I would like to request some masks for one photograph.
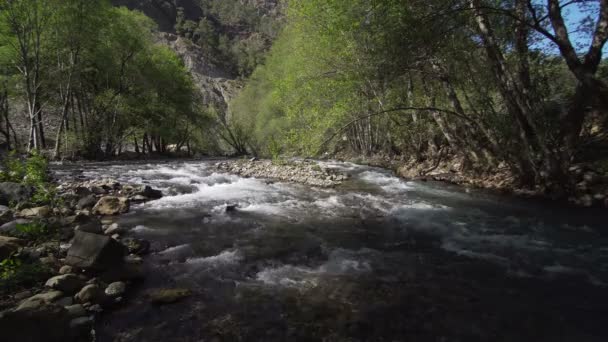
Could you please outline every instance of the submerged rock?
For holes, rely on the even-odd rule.
[[[148,296],[150,302],[154,304],[160,305],[167,304],[171,304],[183,299],[192,295],[191,291],[187,289],[175,288],[177,289],[158,289],[150,291],[147,296]]]

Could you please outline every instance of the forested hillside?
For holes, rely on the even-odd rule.
[[[492,174],[502,169],[513,175],[518,185],[537,185],[558,196],[577,187],[570,175],[574,163],[606,160],[607,88],[608,65],[602,59],[603,48],[608,36],[608,5],[606,1],[554,1],[538,2],[522,0],[492,2],[476,0],[456,1],[308,1],[289,1],[287,25],[275,44],[265,64],[256,69],[245,89],[231,106],[237,118],[233,125],[254,129],[243,129],[249,150],[268,155],[286,153],[319,157],[323,152],[370,156],[378,154],[424,166],[415,170],[427,172],[446,160],[458,160],[458,169],[480,174]],[[607,163],[602,161],[598,167],[605,168]]]
[[[163,151],[168,144],[185,144],[188,130],[196,125],[202,114],[197,108],[192,79],[177,56],[167,48],[154,43],[155,23],[143,14],[112,6],[106,1],[74,1],[62,2],[21,0],[0,2],[0,64],[2,116],[3,120],[1,132],[8,148],[25,149],[51,149],[55,157],[79,155],[94,158],[117,155],[126,144],[133,144],[137,151]]]

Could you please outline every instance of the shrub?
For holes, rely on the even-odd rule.
[[[53,235],[53,230],[49,229],[47,225],[41,222],[31,222],[33,223],[21,224],[16,224],[16,232],[15,236],[20,238],[32,241],[41,241],[46,240],[49,236]]]
[[[32,286],[47,279],[51,274],[49,269],[37,261],[32,263],[21,260],[17,255],[13,255],[0,262],[0,295],[17,289]]]
[[[3,161],[4,166],[0,173],[0,181],[9,182],[15,182],[19,183],[23,181],[26,173],[25,166],[18,156],[15,151],[11,151],[5,158]]]

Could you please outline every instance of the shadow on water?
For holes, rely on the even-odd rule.
[[[105,164],[85,165],[79,174],[86,178],[111,177],[121,181],[146,183],[164,190],[165,198],[142,205],[120,218],[122,226],[133,227],[132,234],[151,240],[154,253],[146,259],[147,279],[131,294],[129,304],[103,316],[96,330],[99,341],[608,341],[608,239],[605,231],[608,216],[599,212],[567,209],[536,201],[521,200],[439,184],[407,182],[384,170],[344,163],[319,163],[324,167],[351,173],[352,179],[337,189],[320,189],[214,173],[211,162],[176,162],[159,164]],[[172,305],[156,306],[147,301],[146,291],[157,288],[189,288],[193,296]],[[75,174],[73,169],[59,168],[58,175],[65,177]],[[238,204],[238,211],[226,213],[225,204]]]

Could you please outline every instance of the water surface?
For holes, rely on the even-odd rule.
[[[151,241],[154,253],[146,259],[147,278],[125,306],[103,317],[97,328],[97,341],[608,341],[608,259],[607,216],[598,211],[580,210],[492,195],[436,183],[411,182],[397,178],[386,170],[346,163],[320,162],[320,166],[350,173],[351,179],[335,189],[319,189],[306,186],[216,173],[212,161],[141,164],[91,164],[79,167],[83,178],[113,178],[123,183],[144,183],[163,190],[165,198],[133,207],[132,212],[119,218],[122,225],[133,227],[132,234]],[[148,288],[191,288],[194,296],[173,305],[151,306],[143,295]],[[74,167],[61,167],[57,173],[64,178],[74,175]],[[225,212],[227,204],[240,206],[236,212]]]

